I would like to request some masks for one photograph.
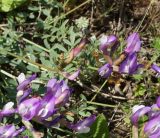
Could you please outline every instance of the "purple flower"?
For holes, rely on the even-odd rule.
[[[55,105],[56,107],[62,104],[62,105],[66,103],[68,100],[71,93],[71,89],[69,88],[65,82],[66,81],[61,80],[63,81],[56,81],[55,79],[51,79],[48,83],[47,86],[47,90],[46,97],[47,95],[54,96],[55,98]]]
[[[148,121],[144,128],[144,132],[145,132],[148,137],[149,135],[149,138],[159,138],[160,136],[160,115],[156,117],[151,119],[151,120]]]
[[[131,120],[133,124],[133,125],[138,126],[138,119],[143,116],[146,115],[148,116],[148,119],[144,126],[144,133],[148,136],[146,137],[153,138],[159,138],[160,136],[160,110],[159,105],[157,105],[160,101],[160,97],[158,97],[157,102],[157,104],[154,104],[150,107],[146,106],[146,108],[144,105],[136,106],[133,107],[133,115],[131,116]]]
[[[138,106],[137,105],[133,107],[133,115],[131,116],[131,120],[134,125],[137,125],[138,123],[139,118],[143,116],[149,112],[150,112],[151,108],[152,107],[146,107],[142,105]]]
[[[68,127],[71,129],[78,132],[79,133],[88,133],[90,130],[90,126],[95,122],[96,118],[96,116],[94,115],[91,116],[83,120],[78,122],[79,123],[73,124],[72,124]]]
[[[18,85],[17,90],[19,91],[19,90],[25,90],[31,82],[32,80],[36,79],[36,74],[34,74],[28,78],[21,82],[21,80],[18,81],[21,82],[20,84]],[[20,75],[22,75],[21,73]],[[24,77],[24,76],[23,77]],[[19,78],[20,79],[20,78]],[[24,78],[23,79],[24,79]]]
[[[8,102],[3,108],[0,112],[0,118],[1,120],[4,116],[8,116],[15,113],[16,111],[17,110],[13,108],[14,104],[13,102]]]
[[[20,103],[26,99],[30,94],[32,91],[32,90],[29,85],[30,84],[32,80],[36,79],[36,74],[33,75],[26,79],[24,74],[22,72],[17,78],[17,79],[19,83],[18,87],[17,88],[18,92],[17,93],[17,97],[16,95],[17,99],[17,102]]]
[[[18,105],[18,112],[22,117],[24,120],[30,120],[37,115],[39,110],[40,110],[40,106],[41,100],[40,98],[31,98],[26,100],[25,100]]]
[[[113,35],[108,36],[104,35],[100,38],[100,47],[99,48],[101,52],[102,50],[103,54],[108,55],[111,53],[109,52],[113,52],[116,48],[118,45],[117,44],[118,40],[117,42],[117,37]]]
[[[78,77],[80,73],[80,69],[77,70],[77,71],[72,74],[65,72],[63,72],[63,76],[70,80],[74,80]]]
[[[155,64],[152,64],[151,68],[157,73],[157,77],[160,77],[160,67]]]
[[[148,117],[151,118],[153,118],[159,116],[160,114],[159,108],[157,104],[153,104],[151,107],[151,111],[148,113]]]
[[[142,65],[137,63],[137,54],[135,53],[130,53],[124,61],[120,64],[120,68],[119,69],[120,73],[126,73],[131,75],[132,74],[137,73],[135,72],[139,69],[138,68],[142,67]]]
[[[100,68],[99,69],[98,71],[100,76],[102,76],[104,78],[108,78],[111,74],[113,70],[112,65],[111,65],[107,63],[108,64],[106,64]]]
[[[42,120],[46,119],[52,115],[56,112],[55,105],[55,97],[53,95],[49,95],[49,94],[45,96],[44,96],[40,103],[40,104],[39,108],[38,106],[39,110],[38,112],[37,110],[38,114],[36,116]]]
[[[138,33],[134,33],[130,35],[127,39],[127,45],[125,49],[125,51],[127,54],[135,52],[139,52],[141,47],[141,43],[140,38]]]
[[[66,103],[69,98],[71,91],[70,89],[65,82],[66,81],[57,81],[56,79],[52,79],[48,81],[47,88],[45,95],[41,98],[37,97],[38,98],[31,98],[23,101],[19,103],[18,108],[18,112],[22,117],[25,120],[30,120],[34,118],[35,119],[39,121],[45,120],[46,119],[53,115],[57,110],[57,107]]]
[[[15,126],[13,125],[7,125],[3,126],[0,126],[0,137],[3,138],[11,138],[15,137],[19,134],[25,130],[25,127],[23,127],[19,129],[16,130]]]
[[[18,91],[17,94],[17,102],[20,103],[23,101],[31,94],[32,90],[31,88],[26,89],[28,90],[22,91]]]

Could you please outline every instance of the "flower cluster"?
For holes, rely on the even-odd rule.
[[[160,98],[159,96],[157,100],[155,105],[154,103],[152,106],[136,105],[133,107],[133,111],[132,111],[133,113],[131,117],[131,121],[134,126],[138,127],[138,122],[140,118],[141,117],[145,115],[149,118],[148,119],[147,123],[145,123],[144,129],[144,133],[150,138],[159,138],[160,136]]]
[[[18,108],[18,112],[22,117],[24,120],[28,120],[35,119],[35,120],[43,123],[43,121],[44,121],[51,116],[56,113],[57,110],[60,105],[64,105],[67,101],[71,93],[71,90],[63,80],[62,81],[58,81],[55,79],[50,79],[47,85],[47,89],[43,97],[35,97],[27,98],[30,92],[30,90],[29,86],[31,78],[35,77],[34,76],[33,74],[31,77],[25,80],[17,87],[18,93],[23,91],[23,96],[20,97],[24,97],[24,95],[28,95],[25,98],[25,100],[19,100]],[[21,99],[23,98],[19,98],[17,99]]]
[[[131,74],[129,75],[136,73],[139,67],[142,67],[142,65],[137,63],[137,52],[139,52],[141,47],[141,42],[138,33],[133,33],[128,37],[126,41],[127,45],[122,54],[121,53],[122,61],[121,59],[120,64],[120,66],[118,62],[118,65],[117,65],[116,61],[113,61],[112,57],[111,57],[113,53],[117,48],[118,44],[118,39],[117,37],[113,35],[109,36],[102,36],[102,38],[100,40],[100,50],[104,55],[104,57],[107,57],[108,63],[101,67],[98,71],[100,76],[105,77],[103,78],[108,78],[111,74],[113,70],[114,65],[115,66],[119,66],[118,67],[118,72],[127,74]]]
[[[64,106],[68,100],[72,92],[72,91],[68,86],[64,80],[58,80],[54,78],[49,80],[46,86],[46,91],[44,95],[42,96],[32,96],[31,94],[32,90],[31,87],[31,83],[35,78],[36,80],[36,74],[34,74],[28,78],[26,79],[24,74],[22,73],[17,77],[19,84],[17,88],[17,107],[13,109],[14,103],[12,102],[8,102],[3,108],[0,112],[0,119],[1,119],[5,116],[9,116],[16,113],[17,114],[21,116],[22,120],[24,120],[24,122],[28,122],[31,120],[35,121],[48,127],[55,125],[58,122],[64,117],[63,113],[60,112],[60,107]],[[16,131],[15,126],[11,125],[5,125],[0,127],[0,136],[3,136],[4,138],[8,138],[16,136],[20,133],[25,130],[25,126],[17,130]],[[90,118],[85,120],[80,123],[74,125],[70,125],[73,127],[66,126],[81,133],[82,133],[82,128],[86,127],[86,128],[90,126],[94,121],[96,117],[90,117]],[[34,128],[30,128],[31,131],[35,131]],[[72,75],[74,79],[74,76],[77,76],[77,72],[76,75]],[[74,128],[78,127],[78,129]]]

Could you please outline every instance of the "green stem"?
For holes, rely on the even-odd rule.
[[[72,134],[72,132],[65,130],[61,128],[55,127],[51,127],[62,132],[69,133],[67,134]]]
[[[53,71],[58,73],[62,75],[62,73],[57,69],[59,68],[53,68],[46,66],[43,65],[32,61],[28,59],[24,58],[12,53],[8,52],[6,53],[11,56],[24,61],[32,64],[40,68],[41,69],[47,71],[45,70],[49,71]]]
[[[155,0],[151,0],[149,5],[147,9],[146,10],[145,14],[142,19],[140,23],[139,23],[135,29],[136,32],[138,32],[138,31],[142,25],[142,24],[144,21],[144,20],[146,17],[148,13],[148,12],[152,5],[154,1]]]
[[[68,4],[70,0],[68,0],[63,4],[63,8],[64,10],[67,4]]]
[[[99,103],[95,102],[87,101],[88,104],[97,105],[98,106],[109,107],[114,108],[118,106],[107,104]]]
[[[91,69],[97,71],[98,69],[98,68],[90,66],[88,66],[88,69]]]
[[[78,9],[82,7],[86,4],[90,2],[92,0],[88,0],[79,5],[75,8],[71,10],[65,14],[64,14],[57,18],[55,19],[57,20],[61,19],[70,14]],[[55,22],[55,20],[54,20],[49,23],[50,24],[51,24]]]
[[[105,80],[105,81],[102,85],[97,92],[93,97],[91,100],[91,102],[95,99],[98,94],[102,89],[104,87],[108,80]]]
[[[1,69],[0,72],[9,77],[15,80],[16,80],[16,77],[13,75]]]
[[[49,53],[51,51],[47,49],[42,46],[39,45],[25,38],[23,38],[23,42],[24,41],[36,47],[45,51]]]

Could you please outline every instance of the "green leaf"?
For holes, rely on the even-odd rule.
[[[68,115],[66,115],[66,117],[68,120],[73,122],[74,120],[74,118],[72,116]]]
[[[87,117],[91,116],[91,113],[86,111],[82,111],[84,110],[80,111],[79,110],[79,115],[84,116],[82,117]]]
[[[57,49],[64,52],[68,52],[67,51],[64,46],[58,43],[56,43],[53,47],[52,49],[55,50],[53,49]]]
[[[33,72],[40,72],[40,69],[33,65],[29,65],[28,64],[27,69]]]
[[[22,135],[25,136],[29,136],[29,138],[33,138],[33,137],[30,131],[28,130],[24,130],[26,131],[22,132]]]
[[[7,12],[12,10],[18,7],[23,4],[23,3],[27,1],[28,0],[0,0],[0,11],[3,12]]]
[[[108,128],[107,121],[104,115],[102,114],[100,114],[97,118],[95,122],[93,124],[90,129],[90,132],[86,134],[80,134],[79,133],[78,138],[109,138],[109,133]]]
[[[143,76],[140,74],[136,74],[132,76],[134,77],[134,78],[139,81],[143,79]]]
[[[143,96],[145,94],[146,90],[145,85],[141,84],[140,84],[135,92],[135,96]]]
[[[155,49],[160,51],[160,38],[155,38],[153,44],[153,46]]]

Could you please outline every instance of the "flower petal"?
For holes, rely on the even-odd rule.
[[[64,72],[63,73],[64,77],[65,77],[70,80],[74,80],[79,76],[80,70],[79,68],[77,71],[72,74]]]
[[[141,43],[140,38],[138,33],[132,33],[127,39],[127,45],[125,49],[125,52],[129,54],[129,53],[138,52],[139,52],[141,47]]]
[[[35,116],[37,115],[40,107],[40,103],[41,99],[39,98],[31,98],[29,99],[28,99],[20,103],[18,107],[18,111],[20,115],[21,115],[24,120],[30,120]]]
[[[136,72],[138,69],[139,68],[143,66],[143,65],[137,63],[137,54],[135,53],[130,53],[124,61],[120,64],[120,68],[119,69],[120,73],[126,73],[131,75],[135,73],[136,73]]]
[[[139,109],[134,113],[133,114],[131,117],[131,120],[134,125],[137,125],[138,123],[139,118],[146,114],[147,113],[151,111],[151,107],[143,107]]]
[[[108,78],[111,74],[113,70],[112,65],[111,65],[107,63],[108,64],[106,64],[100,68],[99,69],[98,71],[100,76],[104,78]]]
[[[17,90],[20,91],[18,90],[23,90],[29,85],[32,80],[36,79],[36,74],[34,74],[28,78],[18,85]]]
[[[96,120],[96,116],[94,115],[91,116],[83,120],[78,122],[79,123],[69,125],[69,128],[74,130],[80,133],[88,133],[90,129],[89,128],[94,122]]]
[[[112,49],[112,53],[115,49],[116,46],[117,48],[117,37],[113,35],[108,36],[104,35],[100,38],[100,48],[99,46],[100,51],[104,52],[102,53],[106,55],[110,54],[110,53]]]
[[[157,117],[156,117],[148,121],[144,128],[144,132],[149,136],[152,135],[156,135],[156,133],[160,134],[157,132],[160,132],[160,116],[159,116]]]
[[[152,64],[151,68],[157,73],[157,76],[159,79],[160,75],[160,67],[155,64]]]

